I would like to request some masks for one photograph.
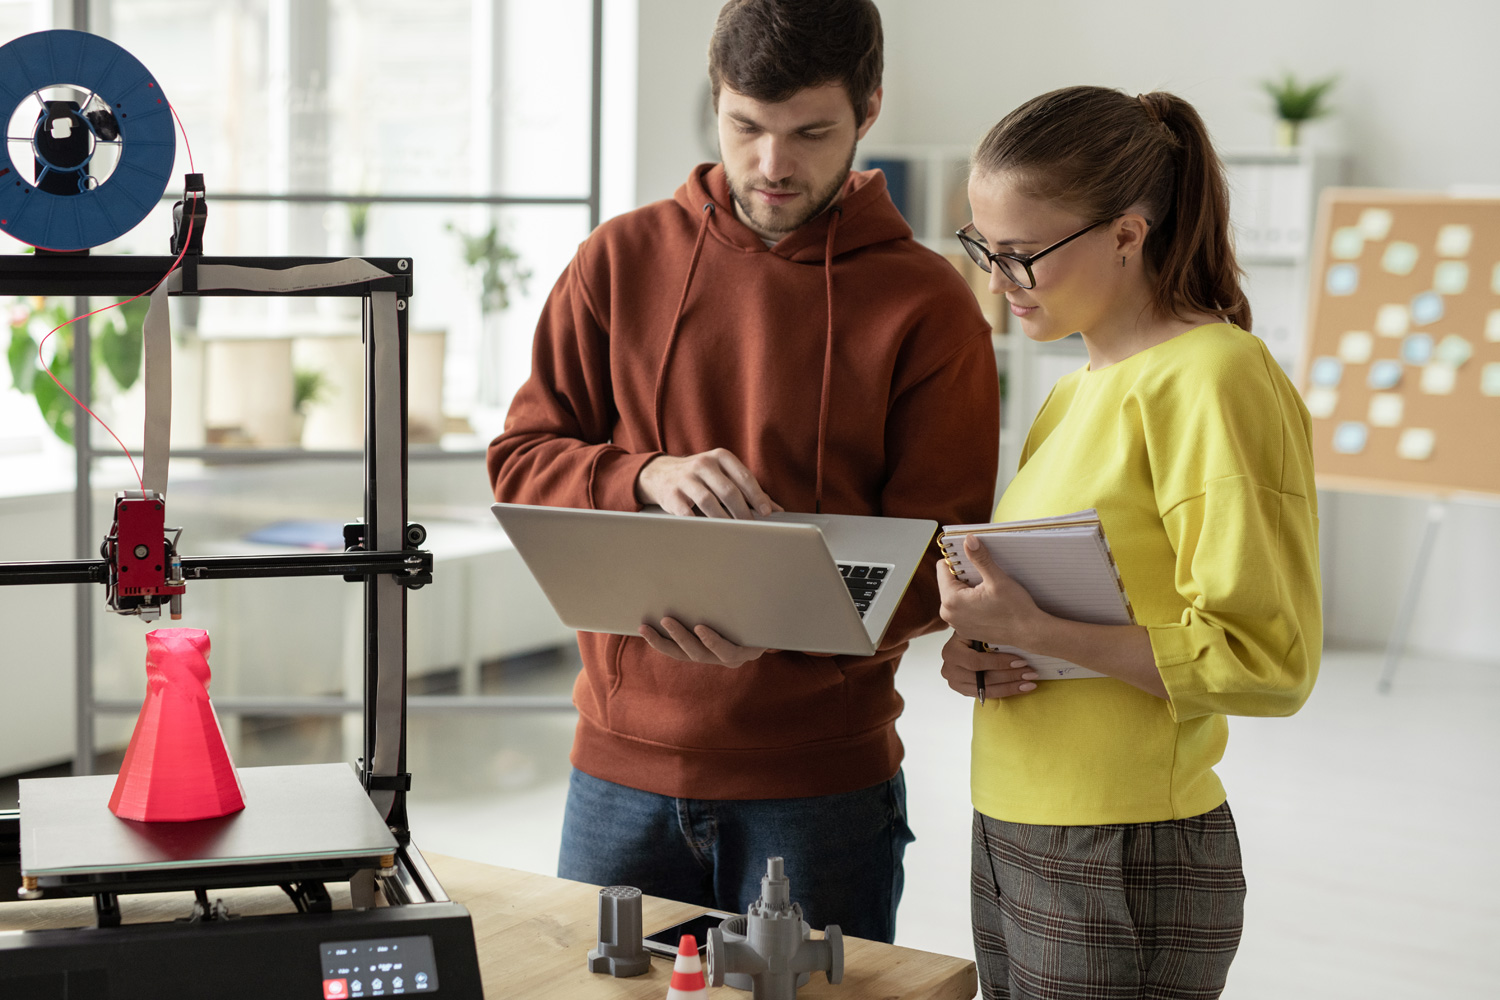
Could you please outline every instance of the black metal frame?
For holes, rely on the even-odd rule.
[[[412,261],[404,258],[368,259],[386,276],[343,286],[286,293],[301,296],[361,297],[364,301],[363,330],[366,347],[366,483],[363,524],[345,528],[350,552],[183,558],[184,574],[188,580],[326,575],[364,582],[366,590],[365,641],[365,753],[360,762],[360,778],[368,791],[390,796],[383,814],[402,845],[410,840],[405,800],[411,777],[406,773],[405,718],[406,589],[424,585],[432,579],[432,554],[417,548],[426,537],[421,527],[407,524],[407,385],[408,301],[412,292]],[[47,256],[0,257],[0,295],[120,296],[137,294],[168,272],[174,260],[169,257]],[[0,563],[0,585],[102,583],[108,576],[104,560]],[[330,258],[241,258],[183,257],[184,269],[228,265],[270,270],[337,262]],[[370,297],[376,292],[393,292],[397,300],[395,345],[377,345]],[[378,702],[381,676],[390,682],[399,670],[402,703],[399,718],[382,719]],[[399,588],[399,622],[383,621],[379,593],[384,579]],[[396,767],[376,767],[376,747],[380,736],[396,740]],[[376,543],[379,533],[391,537],[390,523],[399,524],[400,548],[381,550]],[[377,369],[377,347],[396,349],[396,367]],[[201,296],[254,296],[266,293],[202,289],[184,279]],[[400,456],[395,469],[381,467],[381,454]],[[398,649],[381,648],[381,636],[399,636]],[[0,814],[0,845],[5,844],[7,815]],[[393,738],[386,730],[393,724],[398,728]]]
[[[470,916],[447,897],[411,839],[405,801],[411,782],[406,769],[406,591],[432,581],[432,556],[420,548],[426,531],[407,522],[407,355],[411,261],[397,258],[369,260],[386,275],[358,283],[294,294],[361,297],[366,358],[365,500],[363,522],[345,525],[346,552],[183,558],[186,579],[340,575],[365,587],[365,742],[359,777],[398,842],[393,856],[357,857],[79,877],[45,889],[21,877],[20,810],[0,812],[0,897],[94,896],[97,931],[41,931],[0,942],[0,965],[6,974],[71,987],[76,977],[120,975],[120,996],[158,996],[161,988],[216,977],[225,996],[265,995],[288,988],[303,973],[261,961],[261,951],[305,947],[307,939],[328,940],[412,928],[443,942],[445,989],[456,986],[458,995],[482,995]],[[0,257],[0,295],[56,294],[99,296],[135,294],[168,272],[174,258]],[[198,921],[120,927],[118,893],[176,891],[195,890],[199,901]],[[207,902],[206,889],[280,884],[300,911],[295,915],[228,920]],[[67,560],[0,564],[0,585],[104,582],[108,575],[105,560]],[[380,868],[389,908],[331,912],[322,883],[348,881]],[[272,270],[337,261],[305,258],[183,258],[192,270],[221,263]],[[373,297],[377,294],[395,296],[395,344],[383,343]],[[186,294],[240,296],[276,293],[206,290],[185,279]],[[204,968],[181,968],[211,953],[215,959]],[[108,971],[100,967],[101,947],[114,956]]]

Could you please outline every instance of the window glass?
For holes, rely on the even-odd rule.
[[[543,300],[590,225],[587,205],[492,205],[440,200],[494,197],[587,199],[590,179],[591,0],[429,0],[418,6],[402,0],[94,0],[90,28],[116,41],[151,70],[182,119],[196,170],[204,174],[209,203],[205,252],[227,256],[403,256],[414,260],[413,328],[438,337],[443,345],[440,407],[446,447],[480,446],[499,430],[509,400],[529,370],[530,340]],[[337,299],[210,299],[173,305],[183,373],[210,362],[196,341],[257,337],[298,342],[311,337],[346,338],[358,332],[358,310]],[[164,203],[135,229],[93,253],[165,255],[171,232],[170,211],[190,162],[181,142]],[[480,303],[485,260],[466,262],[464,237],[481,238],[491,230],[516,258],[508,307],[498,312]],[[33,400],[11,389],[0,397],[0,416],[12,448],[35,448],[45,426]],[[124,389],[99,379],[100,415],[119,415],[123,439],[138,441],[141,385]],[[52,2],[0,0],[0,37],[48,26]],[[213,443],[213,414],[173,430],[176,444]],[[422,203],[275,199],[281,195],[423,197]],[[205,384],[178,382],[176,410],[205,405]],[[114,447],[103,430],[95,430],[96,447]],[[1,253],[24,252],[22,245],[6,240]],[[234,195],[271,196],[271,200],[235,200]]]

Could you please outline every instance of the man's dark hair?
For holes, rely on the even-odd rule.
[[[857,126],[863,124],[870,99],[881,84],[883,68],[883,36],[879,13],[872,0],[731,0],[721,9],[709,47],[709,72],[715,110],[722,85],[759,101],[774,103],[786,100],[804,88],[835,83],[843,84],[852,103]]]

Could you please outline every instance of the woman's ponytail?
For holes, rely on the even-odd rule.
[[[1165,314],[1192,312],[1221,315],[1247,331],[1252,327],[1251,309],[1240,285],[1240,270],[1235,259],[1230,223],[1228,186],[1223,168],[1200,116],[1191,105],[1174,95],[1158,92],[1141,96],[1140,103],[1152,109],[1174,140],[1175,181],[1171,209],[1160,232],[1147,241],[1146,251],[1157,277],[1155,302]]]

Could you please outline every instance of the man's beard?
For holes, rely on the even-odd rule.
[[[727,176],[732,199],[743,214],[764,231],[782,237],[797,229],[826,210],[835,200],[848,178],[855,158],[855,146],[851,147],[845,167],[825,189],[815,192],[809,200],[810,207],[796,216],[783,215],[771,206],[756,207],[751,194],[736,176]],[[763,183],[747,185],[775,192],[797,192],[800,188]]]

